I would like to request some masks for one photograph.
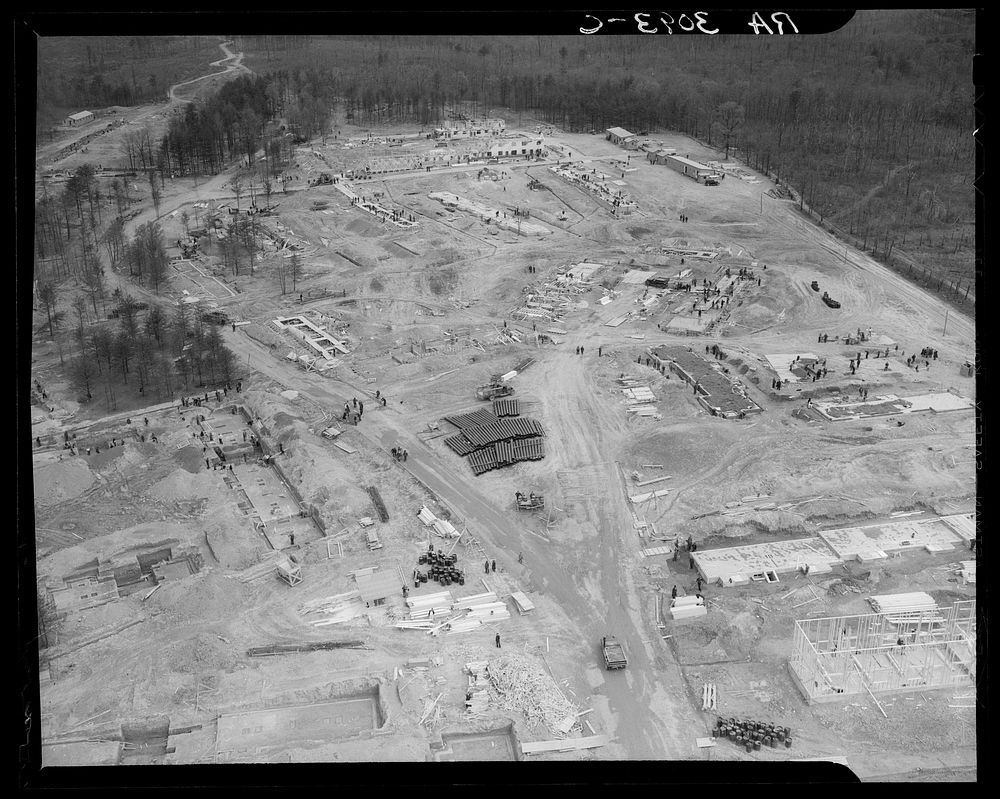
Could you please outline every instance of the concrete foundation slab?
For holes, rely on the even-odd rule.
[[[705,580],[727,585],[749,581],[753,575],[772,571],[779,574],[793,572],[808,564],[811,572],[815,567],[828,569],[841,560],[823,541],[817,538],[808,538],[702,551],[691,554],[696,566]]]
[[[351,738],[381,726],[376,698],[374,694],[309,705],[280,707],[219,716],[216,743],[218,762],[257,755],[266,760],[268,753],[278,753],[290,747],[306,745],[311,741],[327,742],[331,740]]]
[[[858,558],[872,559],[880,555],[885,558],[885,553],[911,549],[922,549],[929,545],[942,546],[950,549],[960,542],[960,537],[939,519],[932,519],[924,521],[902,521],[820,531],[818,536],[843,560]]]

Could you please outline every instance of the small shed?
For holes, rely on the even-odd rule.
[[[93,120],[94,116],[93,112],[87,111],[82,111],[70,115],[66,118],[65,123],[67,126],[74,127],[80,126]]]
[[[386,598],[401,593],[403,585],[402,578],[396,569],[388,571],[357,575],[355,577],[361,599],[370,607],[384,604]]]

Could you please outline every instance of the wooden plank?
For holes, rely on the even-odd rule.
[[[662,481],[672,479],[672,476],[663,476],[640,482],[635,483],[638,487],[642,487],[648,485]]]
[[[341,441],[338,440],[333,443],[336,447],[349,454],[353,454],[359,451],[357,449],[352,447]]]
[[[598,735],[594,736],[574,739],[531,742],[522,742],[521,747],[524,754],[536,754],[546,752],[557,752],[579,750],[600,747],[606,745],[610,739],[605,735]]]

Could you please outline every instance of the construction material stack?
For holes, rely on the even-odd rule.
[[[745,747],[747,752],[758,751],[763,747],[777,748],[779,743],[783,743],[785,748],[792,748],[791,729],[770,723],[732,718],[719,718],[713,731],[713,738],[727,738],[738,746]]]
[[[674,620],[693,618],[707,615],[707,609],[701,596],[683,596],[677,597],[672,600],[670,608],[671,618]]]
[[[452,584],[464,585],[465,579],[463,572],[456,566],[458,555],[454,554],[447,555],[432,549],[425,553],[421,554],[418,559],[418,564],[430,566],[426,573],[422,572],[418,569],[415,574],[415,584],[426,582],[429,578],[444,586]]]

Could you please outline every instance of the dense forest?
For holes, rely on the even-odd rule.
[[[119,289],[111,290],[107,266],[126,274],[132,282],[158,294],[167,288],[168,259],[163,233],[156,221],[139,225],[131,238],[125,234],[125,220],[134,205],[142,202],[128,179],[115,179],[103,187],[92,166],[86,163],[75,170],[59,192],[45,192],[35,207],[35,290],[43,315],[42,329],[58,347],[60,360],[83,400],[103,399],[108,410],[116,408],[121,393],[156,401],[172,398],[176,393],[235,379],[235,362],[215,326],[207,322],[186,303],[144,304]],[[147,172],[153,202],[161,188],[155,169]],[[231,225],[235,243],[237,234],[244,232]]]
[[[438,121],[459,102],[472,102],[473,112],[522,113],[573,131],[589,131],[617,125],[636,131],[667,129],[680,131],[740,157],[798,190],[804,203],[880,257],[888,258],[896,247],[921,248],[970,276],[961,264],[973,244],[973,93],[971,65],[975,19],[971,10],[861,11],[841,30],[828,35],[803,37],[614,37],[236,37],[235,45],[247,53],[247,64],[274,85],[273,92],[313,133],[315,115],[301,111],[342,100],[358,124]]]
[[[51,124],[69,112],[100,109],[110,106],[127,106],[164,100],[170,85],[203,73],[206,62],[219,58],[218,37],[186,36],[140,36],[132,37],[91,36],[87,37],[43,37],[38,39],[37,84],[36,103],[40,125]]]

